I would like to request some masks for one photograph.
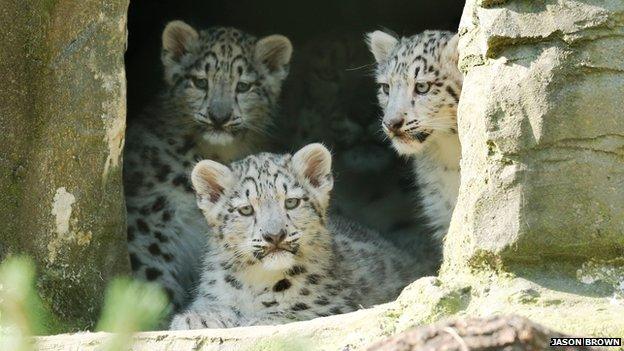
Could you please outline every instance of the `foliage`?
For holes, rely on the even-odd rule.
[[[46,320],[50,318],[34,288],[35,270],[33,262],[25,257],[14,257],[5,261],[0,267],[0,350],[26,350],[31,349],[25,337],[29,335],[45,334]]]
[[[47,335],[50,331],[48,326],[54,325],[53,316],[45,307],[38,295],[35,288],[35,282],[36,276],[34,263],[28,257],[9,257],[0,266],[0,350],[9,350],[24,351],[32,349],[32,344],[28,337],[32,335]],[[167,297],[157,285],[135,281],[128,278],[118,278],[111,282],[107,290],[100,320],[96,329],[113,333],[110,340],[105,344],[104,350],[117,350],[124,349],[131,341],[131,337],[134,332],[152,329],[156,327],[166,314],[168,303]]]
[[[109,350],[118,350],[130,343],[133,332],[153,329],[164,316],[168,304],[168,300],[164,293],[156,285],[139,282],[124,278],[120,278],[112,281],[106,295],[104,307],[97,329],[114,333],[114,335],[105,347]]]

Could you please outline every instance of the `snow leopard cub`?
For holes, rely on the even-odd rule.
[[[162,56],[166,87],[155,103],[148,107],[139,120],[132,120],[128,129],[124,167],[124,178],[128,216],[128,246],[132,268],[136,277],[159,283],[169,295],[175,310],[187,303],[189,292],[199,279],[199,267],[194,264],[200,260],[207,225],[196,205],[194,193],[187,177],[194,163],[203,158],[211,158],[226,161],[254,152],[264,144],[263,128],[271,122],[272,114],[276,108],[282,81],[286,77],[292,50],[290,41],[279,34],[259,39],[234,28],[215,27],[199,32],[184,22],[174,20],[166,26],[162,38]]]
[[[444,31],[428,31],[409,37],[398,38],[382,31],[376,31],[367,35],[369,47],[377,62],[376,79],[379,86],[378,99],[384,112],[382,128],[392,141],[393,146],[400,155],[414,156],[416,176],[425,213],[434,231],[434,237],[442,239],[446,234],[457,198],[460,178],[459,165],[461,151],[457,130],[457,107],[462,86],[463,76],[457,67],[458,55],[457,49],[458,35]]]
[[[192,181],[197,193],[198,203],[214,233],[207,237],[209,250],[205,256],[201,282],[194,300],[187,311],[176,315],[171,324],[171,329],[217,328],[282,323],[353,311],[360,306],[368,306],[389,301],[397,296],[403,287],[412,281],[411,258],[381,238],[375,233],[340,219],[328,219],[326,214],[333,182],[331,171],[331,154],[322,144],[309,144],[291,156],[266,153],[251,156],[227,166],[208,160],[198,162],[192,173]]]

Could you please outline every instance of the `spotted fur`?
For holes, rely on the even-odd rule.
[[[438,31],[428,31],[409,37],[399,38],[381,31],[376,31],[368,35],[369,46],[377,62],[376,79],[379,86],[378,97],[379,103],[384,112],[382,127],[385,133],[389,136],[396,151],[400,154],[414,157],[416,175],[424,210],[437,238],[442,239],[446,234],[453,210],[455,206],[459,187],[459,162],[461,150],[457,133],[456,115],[463,80],[463,76],[457,67],[457,36],[450,32]]]
[[[282,80],[286,77],[288,61],[292,51],[290,43],[285,37],[274,35],[259,40],[237,29],[217,27],[199,32],[181,21],[174,21],[167,25],[163,34],[163,59],[166,87],[157,101],[146,109],[141,118],[131,124],[128,129],[124,167],[124,177],[128,216],[128,246],[134,275],[143,279],[160,283],[169,295],[176,309],[181,308],[188,300],[189,292],[199,278],[199,267],[196,263],[202,255],[207,225],[196,205],[192,187],[187,175],[197,160],[207,158],[229,161],[255,151],[265,145],[264,129],[270,122],[276,108]]]
[[[193,169],[192,180],[198,196],[198,203],[214,233],[207,238],[210,248],[204,260],[201,282],[194,301],[188,310],[174,317],[170,329],[187,329],[229,327],[282,323],[353,311],[360,306],[367,306],[392,300],[413,279],[410,258],[375,233],[340,219],[330,219],[326,214],[333,182],[331,171],[331,155],[325,147],[319,144],[309,144],[292,156],[263,153],[248,157],[227,167],[213,161],[202,161]]]

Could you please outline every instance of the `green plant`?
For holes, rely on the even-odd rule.
[[[27,350],[33,348],[27,341],[26,337],[32,335],[43,335],[47,333],[46,326],[51,317],[37,294],[34,286],[35,276],[35,267],[32,261],[26,257],[16,256],[8,259],[0,265],[0,350]]]
[[[131,337],[134,332],[153,329],[157,326],[167,312],[168,299],[161,289],[157,285],[130,280],[126,278],[119,278],[111,282],[106,294],[104,308],[96,330],[115,333],[106,344],[105,349],[112,350],[119,350],[131,342]]]
[[[35,282],[36,274],[34,262],[27,257],[15,256],[6,259],[0,266],[0,350],[6,350],[27,351],[33,349],[33,343],[29,337],[33,335],[47,335],[50,331],[49,325],[55,325],[52,315],[45,307],[35,289]],[[162,290],[156,285],[132,280],[128,278],[117,278],[111,282],[107,290],[100,320],[97,326],[97,330],[111,332],[111,338],[104,344],[104,350],[119,350],[124,349],[132,343],[132,334],[138,331],[148,330],[157,327],[167,313],[168,299]]]

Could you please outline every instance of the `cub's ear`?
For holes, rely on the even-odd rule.
[[[458,64],[459,55],[458,48],[459,36],[460,35],[456,34],[448,40],[445,46],[442,51],[442,55],[449,61],[453,63],[456,67]]]
[[[163,55],[176,62],[186,53],[190,52],[199,37],[199,35],[197,31],[189,25],[184,22],[179,20],[168,22],[163,32],[162,39]]]
[[[194,188],[199,197],[198,203],[203,204],[214,204],[219,201],[224,193],[231,185],[233,178],[232,171],[226,166],[214,161],[208,160],[203,160],[196,164],[191,173],[191,180]]]
[[[378,30],[373,32],[366,35],[366,41],[369,47],[369,49],[373,54],[377,63],[381,63],[386,61],[389,57],[392,50],[398,43],[398,39],[394,36],[383,31]]]
[[[306,181],[316,189],[328,192],[333,188],[333,179],[331,170],[332,162],[332,156],[328,149],[320,143],[314,143],[305,146],[294,154],[292,158],[293,168],[301,180]]]
[[[289,39],[282,35],[271,35],[258,40],[255,46],[254,56],[256,61],[266,66],[271,73],[275,72],[279,70],[284,70],[289,63],[292,55],[293,48]]]

